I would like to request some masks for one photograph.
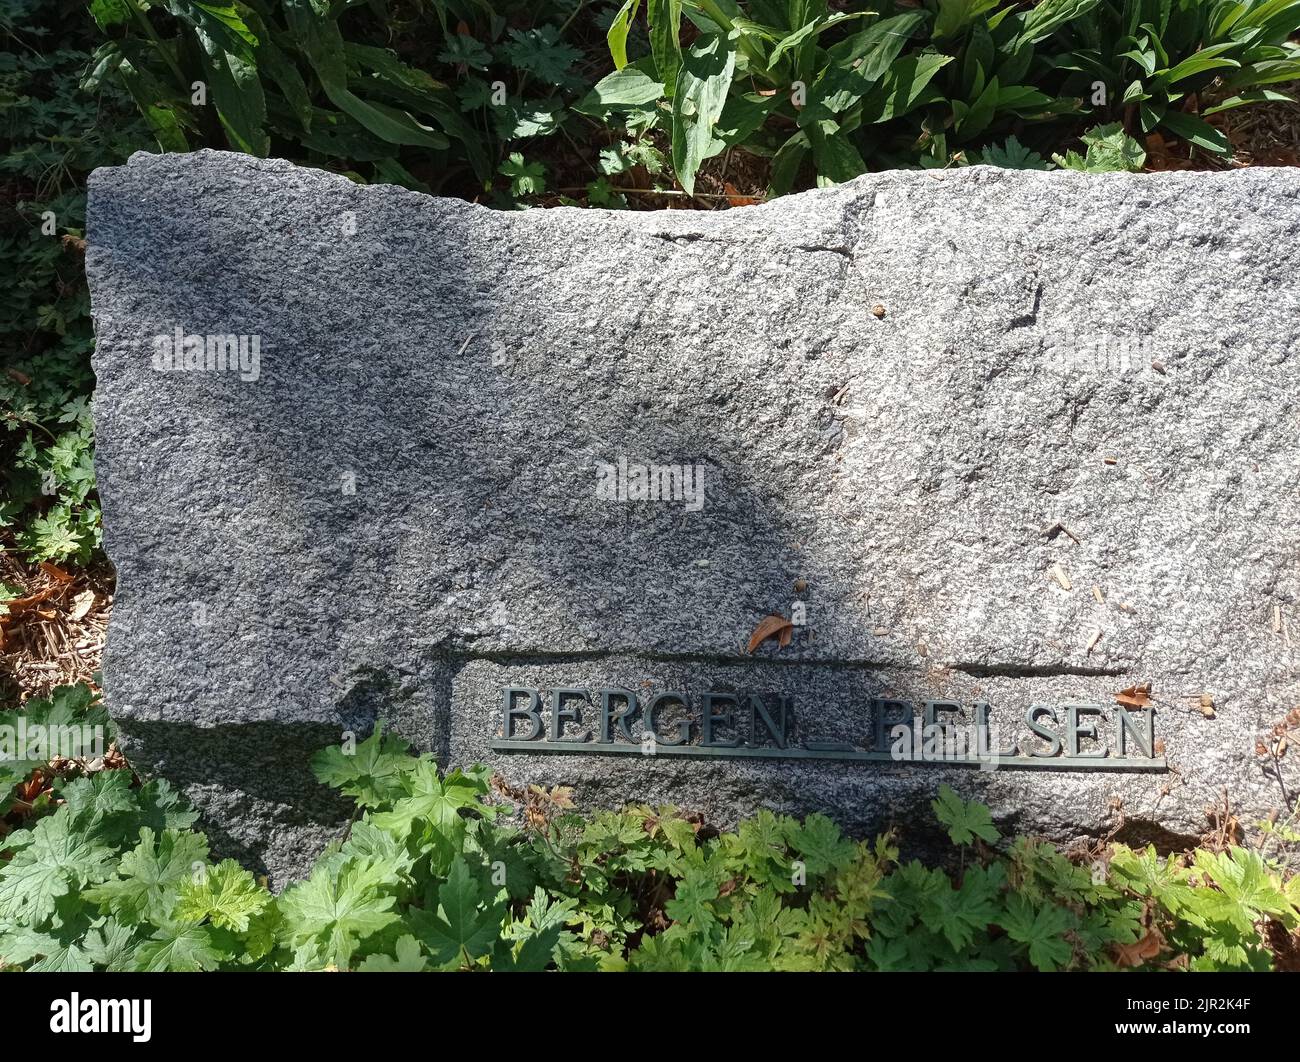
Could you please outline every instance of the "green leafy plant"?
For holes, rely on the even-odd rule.
[[[408,24],[384,19],[382,3],[368,10],[316,0],[257,0],[223,5],[184,0],[92,0],[90,10],[107,39],[97,50],[85,83],[92,87],[112,78],[129,90],[162,150],[179,151],[218,145],[260,156],[276,154],[343,168],[354,176],[426,190],[450,183],[470,194],[490,182],[508,142],[557,133],[565,118],[565,97],[587,86],[577,66],[584,53],[567,41],[545,5],[436,4],[432,17]],[[408,29],[421,46],[392,49],[393,29]],[[531,25],[509,24],[522,15]]]
[[[29,560],[86,561],[99,543],[99,506],[94,490],[92,426],[88,401],[93,381],[88,358],[93,345],[89,297],[83,274],[84,179],[93,167],[120,162],[149,141],[125,94],[111,87],[90,95],[78,83],[89,59],[86,24],[79,33],[66,27],[84,16],[79,5],[41,0],[12,0],[0,15],[0,31],[7,43],[0,55],[0,106],[10,147],[0,162],[4,209],[0,213],[0,264],[8,281],[0,295],[0,345],[7,351],[0,377],[0,529],[7,529],[20,553]]]
[[[735,147],[770,158],[770,196],[799,187],[808,168],[817,184],[841,182],[873,168],[914,165],[941,167],[968,160],[1020,168],[1046,168],[1024,138],[1038,128],[1047,147],[1071,139],[1087,115],[1118,119],[1127,133],[1163,131],[1213,153],[1225,153],[1227,138],[1192,111],[1207,116],[1242,105],[1289,98],[1265,86],[1300,77],[1296,45],[1287,40],[1300,23],[1300,0],[1219,1],[1187,0],[1046,0],[1030,6],[996,0],[924,0],[919,6],[886,0],[834,10],[823,0],[794,5],[693,0],[626,0],[609,32],[609,50],[616,67],[574,109],[612,122],[623,116],[643,128],[661,129],[671,144],[671,164],[682,187],[690,193],[705,162]],[[649,53],[634,57],[628,38],[644,10]]]
[[[277,896],[231,859],[214,862],[194,819],[164,782],[138,783],[128,770],[53,772],[45,800],[6,805],[13,831],[0,838],[0,964],[35,970],[349,969],[354,970],[1024,970],[1151,968],[1206,970],[1268,969],[1273,959],[1263,930],[1300,927],[1300,879],[1282,875],[1282,861],[1243,847],[1170,856],[1110,844],[1080,863],[1025,837],[1004,842],[987,808],[942,786],[933,807],[940,824],[962,851],[962,870],[899,861],[894,835],[855,842],[821,814],[798,820],[764,811],[721,834],[676,808],[637,806],[585,816],[577,813],[565,788],[514,790],[482,768],[442,773],[428,756],[413,756],[404,741],[378,730],[356,746],[322,750],[312,762],[317,775],[358,801],[359,812],[345,839],[328,847],[308,877]],[[30,710],[43,719],[98,713],[89,691],[69,688]],[[0,784],[28,779],[30,764],[20,764]]]
[[[1082,156],[1070,149],[1064,156],[1057,154],[1053,156],[1054,162],[1062,168],[1090,172],[1138,172],[1146,161],[1146,152],[1136,140],[1126,134],[1119,122],[1104,126],[1099,126],[1083,134],[1081,139],[1086,147],[1086,153]]]
[[[1300,26],[1300,0],[1102,0],[1087,18],[1071,21],[1062,33],[1072,47],[1053,62],[1056,69],[1070,72],[1065,85],[1091,101],[1098,112],[1122,119],[1128,131],[1147,133],[1162,130],[1214,154],[1227,155],[1231,148],[1224,133],[1205,121],[1205,117],[1251,103],[1291,98],[1267,86],[1300,78],[1300,47],[1289,39]]]

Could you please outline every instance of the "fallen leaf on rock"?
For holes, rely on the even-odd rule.
[[[752,654],[761,643],[771,637],[778,637],[780,646],[788,645],[792,634],[793,625],[792,621],[778,614],[774,614],[766,617],[757,625],[750,637],[747,647],[747,652]]]
[[[1151,707],[1150,688],[1150,683],[1140,685],[1135,685],[1121,691],[1115,695],[1117,703],[1126,707],[1141,708]]]

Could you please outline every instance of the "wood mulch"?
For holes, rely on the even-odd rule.
[[[12,552],[0,550],[0,583],[21,590],[23,596],[0,601],[0,707],[13,706],[34,696],[44,696],[56,687],[84,681],[94,686],[93,677],[99,669],[113,597],[113,574],[106,562],[93,563],[88,569],[46,562],[38,565],[22,564]]]

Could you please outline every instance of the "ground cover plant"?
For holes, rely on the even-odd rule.
[[[1282,869],[1300,838],[1292,823],[1268,825],[1257,848],[1226,834],[1196,851],[1166,854],[1105,842],[1070,857],[1030,837],[1003,838],[986,808],[942,786],[931,807],[957,858],[934,863],[900,859],[896,833],[855,842],[821,814],[798,820],[764,811],[723,833],[678,808],[637,806],[591,815],[577,814],[565,788],[513,790],[482,767],[441,772],[434,761],[378,728],[369,738],[320,751],[312,762],[316,775],[357,802],[357,814],[346,835],[319,858],[309,878],[274,896],[256,876],[230,859],[215,861],[192,813],[162,780],[142,784],[113,751],[100,762],[0,760],[0,965],[33,970],[546,970],[1260,970],[1294,967],[1300,959],[1300,878]],[[28,725],[110,724],[89,688],[79,685],[27,704]]]

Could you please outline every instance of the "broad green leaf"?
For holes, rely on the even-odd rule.
[[[945,826],[954,844],[970,844],[976,836],[988,843],[995,843],[1000,837],[987,806],[975,801],[965,803],[950,786],[945,784],[940,787],[938,798],[931,802],[932,809],[941,824]]]
[[[1224,87],[1229,90],[1240,88],[1254,88],[1264,85],[1273,84],[1300,79],[1300,58],[1295,59],[1271,60],[1253,63],[1232,74],[1226,76],[1223,81]]]
[[[1264,89],[1260,89],[1242,93],[1224,100],[1217,104],[1207,108],[1202,112],[1202,116],[1208,116],[1248,104],[1266,102],[1296,102],[1292,96],[1282,92]]]
[[[255,62],[224,50],[219,43],[201,28],[195,31],[202,48],[201,61],[211,90],[210,101],[216,108],[219,119],[231,145],[237,150],[260,157],[268,155],[270,142],[265,130],[266,108],[264,95]]]
[[[819,75],[809,90],[808,104],[799,115],[800,126],[832,118],[850,108],[875,87],[889,72],[892,65],[909,42],[912,32],[927,18],[924,12],[911,12],[884,20],[864,30],[831,49],[832,62]]]
[[[654,76],[652,59],[646,58],[635,63],[626,65],[601,79],[586,96],[573,105],[572,109],[583,114],[598,117],[607,111],[643,107],[656,102],[664,96],[665,85]]]
[[[110,873],[114,852],[85,834],[71,830],[71,818],[65,809],[56,814],[40,819],[31,831],[16,831],[5,838],[6,846],[15,852],[7,862],[0,865],[0,917],[37,928],[54,913],[57,900],[72,890],[104,879]]]
[[[1202,120],[1186,113],[1170,110],[1164,114],[1161,124],[1176,135],[1194,145],[1221,156],[1231,155],[1231,146],[1226,136],[1221,132]]]
[[[135,950],[136,932],[134,928],[122,924],[117,919],[110,916],[99,925],[87,932],[84,943],[86,956],[94,964],[110,972],[123,972],[132,969]]]
[[[1195,56],[1180,63],[1166,74],[1162,79],[1166,84],[1173,85],[1187,78],[1216,69],[1231,68],[1238,68],[1241,64],[1235,60],[1227,57],[1207,57]]]
[[[208,921],[215,927],[243,933],[248,930],[250,920],[265,909],[272,899],[268,891],[257,883],[252,873],[243,869],[235,860],[227,859],[197,875],[192,874],[180,883],[178,900],[174,914],[177,919],[195,922]]]
[[[987,165],[1010,169],[1025,170],[1046,170],[1051,168],[1050,164],[1038,153],[1021,144],[1017,137],[1012,135],[1001,145],[993,145],[986,148],[977,157],[977,161]]]
[[[805,130],[812,148],[814,166],[817,172],[819,185],[846,182],[866,172],[866,164],[846,133],[832,120],[824,120],[806,125]]]
[[[1071,961],[1072,949],[1064,934],[1071,928],[1073,920],[1068,912],[1052,904],[1041,906],[1036,909],[1019,894],[1011,894],[1006,912],[998,921],[1012,939],[1028,946],[1029,961],[1041,972],[1050,972]]]
[[[854,13],[837,13],[810,22],[781,39],[772,50],[768,57],[768,66],[773,67],[789,52],[795,50],[827,29],[839,25],[844,22],[870,14],[870,12],[856,12]]]
[[[714,128],[726,104],[735,66],[735,31],[726,36],[719,34],[701,36],[684,56],[673,99],[672,155],[675,173],[684,190],[693,192],[696,173],[715,143]]]
[[[114,876],[86,890],[85,898],[129,925],[151,922],[159,926],[170,918],[180,884],[191,879],[197,865],[202,868],[208,856],[208,844],[201,834],[166,830],[159,839],[152,829],[145,827],[139,830],[139,843],[124,855]]]
[[[291,887],[280,897],[278,905],[284,917],[282,932],[291,947],[296,948],[309,944],[317,947],[323,960],[343,968],[348,965],[352,956],[365,938],[384,929],[399,918],[392,910],[397,898],[390,893],[397,880],[392,868],[382,861],[351,859],[340,865],[318,864],[307,881]]]
[[[999,0],[938,0],[938,12],[934,27],[934,38],[941,39],[959,35],[979,16],[997,6]]]
[[[436,891],[436,904],[432,910],[412,911],[412,918],[422,939],[439,965],[458,965],[466,959],[472,960],[488,953],[499,936],[505,909],[503,904],[493,904],[480,911],[480,891],[464,859],[459,856],[452,862],[447,878]]]
[[[1026,11],[1021,18],[1021,29],[1016,42],[1023,44],[1031,44],[1041,41],[1066,23],[1076,20],[1088,13],[1097,6],[1100,0],[1043,0]]]
[[[802,130],[789,138],[775,154],[769,174],[768,199],[789,193],[792,189],[800,168],[812,147],[806,132]]]
[[[390,143],[439,149],[448,147],[447,137],[419,122],[407,112],[378,102],[369,102],[358,97],[349,88],[343,40],[335,21],[316,7],[312,0],[284,0],[284,10],[291,31],[305,53],[327,96],[333,104],[378,137]]]
[[[862,99],[862,123],[867,124],[883,122],[907,113],[925,101],[928,87],[938,71],[953,61],[951,56],[926,53],[921,55],[907,57],[894,64],[887,78]]]
[[[213,941],[212,932],[208,927],[182,923],[161,928],[148,940],[138,946],[134,960],[135,970],[147,972],[194,972],[215,970],[219,964],[221,956]]]
[[[420,943],[414,936],[407,934],[398,939],[395,946],[395,958],[384,954],[376,954],[367,957],[358,968],[362,972],[421,972],[429,969],[428,959],[423,955]]]
[[[627,65],[626,43],[629,32],[640,6],[640,0],[626,0],[616,14],[607,33],[607,44],[617,70]]]
[[[1000,90],[998,80],[995,76],[986,86],[974,103],[967,109],[963,104],[961,112],[956,109],[960,105],[954,100],[954,113],[958,115],[953,131],[961,138],[970,139],[979,135],[991,124],[997,109]]]
[[[398,736],[384,733],[382,722],[377,722],[370,736],[358,743],[350,753],[340,746],[333,746],[317,752],[311,759],[311,768],[317,780],[340,790],[364,807],[376,807],[403,796],[402,777],[414,768],[417,762],[409,753],[409,744]]]
[[[677,76],[682,60],[679,38],[683,4],[681,0],[648,0],[647,15],[653,67],[657,79],[670,95],[675,90]]]
[[[89,6],[89,10],[97,25],[102,29],[106,29],[110,26],[123,24],[129,22],[131,18],[131,12],[126,0],[92,0]]]

